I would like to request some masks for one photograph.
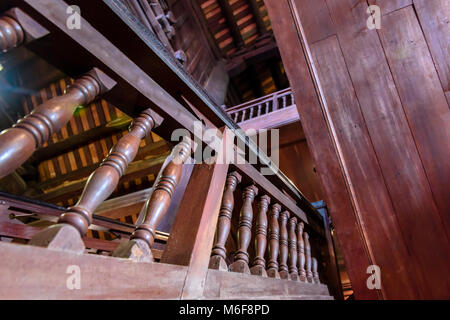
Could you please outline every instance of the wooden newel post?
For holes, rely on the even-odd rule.
[[[256,225],[255,245],[256,251],[256,255],[253,261],[252,267],[250,270],[251,274],[260,276],[267,277],[266,267],[266,263],[264,257],[266,251],[267,243],[267,231],[268,225],[267,212],[270,202],[270,196],[265,195],[260,198],[258,204],[258,215]]]
[[[320,281],[318,271],[318,262],[316,258],[314,257],[312,257],[312,266],[313,282],[317,284],[320,284]]]
[[[173,158],[164,169],[161,176],[157,181],[149,198],[144,206],[145,216],[143,223],[137,226],[130,239],[130,241],[121,243],[111,255],[124,258],[130,258],[137,261],[142,261],[153,262],[153,256],[151,252],[154,242],[156,229],[162,219],[166,213],[170,205],[171,199],[176,187],[181,179],[183,166],[186,161],[190,156],[191,152],[191,142],[189,138],[184,138],[182,142],[176,145],[172,153]]]
[[[269,215],[269,259],[267,271],[268,277],[279,279],[280,277],[278,270],[279,240],[279,225],[278,220],[281,207],[279,204],[274,204],[271,208]]]
[[[312,265],[311,252],[311,248],[309,240],[309,236],[308,233],[304,232],[305,252],[305,260],[306,276],[307,282],[313,283]]]
[[[16,20],[9,16],[5,15],[0,17],[0,52],[6,52],[16,47],[24,42],[25,36],[24,31],[21,26]]]
[[[298,281],[299,279],[298,275],[297,260],[298,253],[297,252],[297,242],[296,231],[297,219],[296,217],[292,217],[289,221],[288,241],[289,251],[289,272],[291,280]]]
[[[40,105],[28,115],[19,121],[11,128],[0,133],[0,179],[11,173],[28,159],[36,149],[40,148],[49,138],[52,134],[60,130],[70,119],[77,106],[90,103],[102,93],[109,90],[115,85],[114,81],[110,79],[99,70],[93,69],[70,85],[64,95],[52,98]]]
[[[283,211],[280,215],[280,242],[279,240],[280,245],[279,266],[279,273],[281,279],[290,279],[289,274],[287,262],[288,258],[288,239],[287,222],[289,218],[289,212]]]
[[[303,222],[300,222],[297,226],[297,242],[298,262],[298,266],[299,280],[305,282],[306,280],[305,259],[305,248],[304,244],[303,235],[304,226]]]
[[[241,176],[238,172],[233,172],[228,174],[222,199],[216,231],[215,238],[215,243],[213,247],[209,265],[209,269],[215,269],[224,271],[228,271],[228,267],[225,260],[226,258],[226,250],[225,245],[229,235],[230,231],[232,214],[234,206],[234,192],[237,186],[241,181]]]
[[[258,188],[254,184],[244,189],[243,198],[243,204],[240,212],[239,223],[237,234],[238,249],[235,255],[235,262],[230,265],[229,270],[235,272],[250,274],[250,270],[248,265],[249,261],[249,256],[247,251],[251,240],[251,230],[253,215],[253,211],[252,204],[256,195],[258,194]]]
[[[137,154],[141,140],[147,136],[156,125],[161,123],[161,118],[151,110],[147,109],[137,117],[130,127],[129,133],[122,137],[113,148],[97,169],[92,173],[87,182],[80,198],[76,205],[68,209],[66,213],[62,214],[58,221],[59,224],[50,227],[36,235],[29,244],[40,246],[65,248],[70,247],[74,250],[84,252],[84,245],[80,237],[85,235],[89,226],[92,222],[92,215],[99,205],[110,196],[117,186],[120,178]],[[74,227],[80,235],[72,237]],[[79,246],[79,250],[75,250],[77,243]]]

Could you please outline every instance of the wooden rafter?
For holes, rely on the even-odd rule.
[[[260,35],[264,35],[268,33],[267,29],[260,13],[259,6],[256,0],[248,0],[249,3],[252,11],[253,16],[254,16],[257,27],[260,34]]]
[[[241,34],[240,30],[238,26],[231,7],[228,1],[229,0],[218,0],[219,5],[223,12],[229,28],[230,28],[231,33],[235,44],[238,49],[244,46],[244,41]]]

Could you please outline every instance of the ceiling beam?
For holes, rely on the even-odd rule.
[[[260,13],[259,6],[256,0],[248,0],[249,3],[253,14],[255,19],[256,24],[260,35],[264,35],[268,33],[267,29]]]
[[[219,5],[225,17],[228,26],[231,32],[233,39],[234,43],[238,50],[242,47],[244,46],[244,41],[241,34],[240,30],[238,26],[231,7],[228,1],[229,0],[218,0]]]

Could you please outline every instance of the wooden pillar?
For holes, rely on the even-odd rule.
[[[212,250],[209,266],[209,268],[225,271],[228,271],[228,267],[225,261],[226,257],[226,250],[225,245],[229,235],[230,231],[232,214],[234,206],[234,192],[241,179],[241,175],[236,172],[231,172],[228,176],[223,194],[215,236],[215,244]]]
[[[304,226],[303,222],[300,222],[297,226],[297,241],[298,261],[298,266],[299,280],[305,282],[306,280],[305,259],[306,261],[305,252],[305,247],[303,238],[303,234]]]
[[[109,78],[98,69],[93,69],[82,77],[76,80],[74,84],[68,87],[64,95],[53,98],[36,107],[31,113],[19,121],[11,128],[0,133],[0,179],[11,173],[31,156],[35,150],[41,147],[49,138],[54,133],[60,130],[71,118],[77,106],[90,103],[102,93],[112,88],[116,83]]]
[[[268,276],[270,277],[279,279],[280,277],[278,270],[279,264],[278,266],[279,244],[279,225],[278,220],[281,207],[278,203],[273,205],[272,206],[269,215],[269,261],[267,271]]]
[[[265,195],[260,197],[258,205],[259,210],[256,225],[255,245],[256,251],[256,255],[253,261],[253,265],[250,270],[251,274],[260,276],[267,277],[266,266],[264,256],[266,251],[267,243],[267,230],[268,226],[267,213],[268,207],[270,203],[270,196]]]
[[[311,246],[309,240],[309,236],[307,232],[304,232],[305,253],[305,262],[306,276],[307,282],[313,283],[312,265],[311,248]]]
[[[298,255],[297,250],[297,242],[296,231],[297,219],[296,217],[292,217],[289,221],[288,241],[289,251],[289,272],[291,280],[298,281],[299,277],[298,276],[297,259]]]
[[[189,157],[191,153],[191,142],[188,138],[184,138],[182,142],[175,146],[171,155],[173,158],[164,169],[161,176],[157,180],[152,192],[144,207],[145,215],[144,222],[137,226],[130,238],[130,241],[121,243],[111,255],[124,258],[130,258],[137,261],[142,261],[153,262],[153,257],[151,251],[154,243],[156,228],[166,213],[171,201],[172,196],[177,185],[181,178],[182,174],[183,164]]]
[[[24,31],[21,26],[16,20],[11,17],[5,15],[0,17],[0,52],[6,52],[19,45],[24,42],[25,36]]]
[[[141,140],[150,134],[155,125],[161,123],[161,118],[150,109],[147,109],[137,117],[131,126],[129,133],[122,137],[113,148],[97,169],[92,173],[87,182],[80,198],[76,205],[68,209],[68,212],[62,214],[58,221],[58,224],[46,229],[34,236],[30,243],[32,245],[63,249],[69,247],[76,251],[84,252],[84,245],[81,239],[86,233],[89,226],[92,222],[92,215],[99,205],[110,196],[117,186],[120,178],[123,174],[128,166],[134,159],[138,151]],[[79,232],[79,237],[73,236],[73,227]]]
[[[244,189],[243,196],[243,204],[240,213],[239,225],[237,233],[238,250],[236,251],[235,258],[235,262],[229,266],[229,271],[250,274],[250,270],[248,265],[249,261],[249,256],[247,251],[251,240],[251,230],[253,215],[253,211],[252,204],[255,197],[258,193],[258,189],[256,186],[252,185]]]
[[[287,264],[288,256],[288,238],[287,223],[289,216],[289,212],[283,211],[280,215],[280,242],[279,240],[280,245],[279,266],[279,273],[281,279],[289,279],[289,273]]]
[[[321,283],[320,282],[318,271],[318,262],[316,258],[314,256],[312,259],[312,268],[313,282],[317,284]]]

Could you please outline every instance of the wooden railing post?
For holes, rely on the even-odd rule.
[[[316,258],[314,256],[312,259],[312,268],[313,282],[317,284],[321,283],[320,282],[318,271],[318,262]]]
[[[16,20],[9,16],[5,15],[0,17],[0,51],[6,52],[14,48],[24,42],[25,36],[24,31],[21,26]]]
[[[182,176],[183,165],[189,157],[191,153],[191,141],[186,137],[182,142],[175,146],[172,154],[173,158],[164,169],[161,176],[157,181],[150,196],[145,205],[145,217],[143,223],[137,226],[135,230],[131,236],[129,241],[121,243],[111,255],[124,258],[130,258],[136,261],[142,261],[153,262],[153,257],[151,251],[154,243],[156,228],[166,213],[169,207],[173,193]]]
[[[289,221],[288,244],[289,242],[289,272],[291,280],[298,281],[299,277],[298,278],[297,258],[298,254],[297,251],[297,242],[296,231],[297,219],[296,217],[292,217]]]
[[[227,175],[226,185],[223,193],[222,202],[219,215],[215,237],[215,242],[210,259],[209,268],[225,271],[228,271],[228,267],[225,261],[226,259],[226,250],[225,245],[229,235],[230,231],[232,214],[234,206],[234,192],[241,179],[241,175],[235,171]]]
[[[311,246],[309,240],[309,236],[307,232],[304,232],[305,252],[305,258],[306,278],[308,282],[312,283],[313,281],[312,267],[311,252]]]
[[[76,205],[68,209],[68,212],[62,214],[58,221],[58,224],[44,230],[36,235],[29,243],[33,245],[64,249],[69,246],[76,251],[84,252],[84,247],[81,241],[81,237],[85,235],[89,226],[92,222],[92,215],[99,205],[110,196],[117,186],[120,178],[123,174],[128,166],[134,159],[138,151],[141,140],[150,134],[151,130],[157,125],[161,124],[161,118],[149,108],[138,116],[130,127],[129,133],[122,137],[113,148],[97,169],[92,173],[87,182],[80,198]],[[79,236],[73,235],[72,227],[78,231]],[[77,251],[75,248],[77,244],[80,245]]]
[[[306,282],[305,258],[305,248],[303,236],[304,225],[301,221],[297,226],[297,241],[298,261],[298,269],[300,281]]]
[[[279,240],[279,225],[278,220],[281,207],[278,203],[273,205],[272,206],[269,215],[270,219],[269,224],[269,255],[270,259],[269,259],[267,271],[268,277],[276,278],[279,279],[280,277],[278,270]]]
[[[52,98],[40,105],[28,115],[19,121],[11,128],[0,133],[0,179],[11,173],[28,159],[36,149],[41,147],[49,138],[52,134],[60,130],[70,119],[77,106],[90,103],[102,93],[107,91],[115,85],[115,82],[97,69],[93,69],[82,77],[77,79],[73,85],[69,86],[64,95]]]
[[[280,242],[279,268],[279,272],[281,279],[289,279],[289,273],[287,264],[288,256],[288,239],[287,222],[289,218],[289,212],[283,211],[280,215],[280,239],[279,244]]]
[[[266,251],[267,243],[267,230],[268,226],[267,213],[268,207],[270,203],[270,196],[264,195],[259,199],[258,208],[258,215],[256,224],[255,245],[256,250],[256,255],[253,261],[253,265],[250,270],[251,274],[260,276],[267,277],[266,266],[266,262],[264,256]]]
[[[238,250],[236,251],[235,258],[235,262],[230,265],[229,270],[235,272],[250,274],[250,270],[248,265],[249,261],[249,256],[247,251],[251,240],[251,230],[253,215],[252,203],[253,203],[255,197],[258,193],[258,187],[252,185],[245,188],[243,194],[243,204],[240,212],[239,223],[239,227],[237,233]]]

